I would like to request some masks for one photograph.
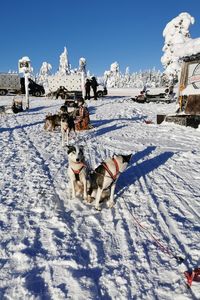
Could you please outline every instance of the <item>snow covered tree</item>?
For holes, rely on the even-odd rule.
[[[81,73],[83,70],[86,75],[86,59],[82,57],[79,59],[79,70]]]
[[[39,73],[37,80],[38,83],[44,85],[47,83],[47,77],[50,75],[52,67],[51,64],[47,63],[48,62],[43,62],[41,67]]]
[[[64,47],[64,51],[63,52],[60,56],[60,60],[59,69],[58,73],[61,75],[69,74],[70,72],[70,67],[68,57],[68,52],[66,47]]]
[[[161,56],[161,61],[165,69],[165,73],[168,77],[168,81],[173,81],[178,75],[180,71],[179,57],[175,50],[175,46],[178,44],[183,44],[188,41],[191,40],[189,32],[189,28],[191,24],[194,24],[194,18],[189,14],[185,12],[180,14],[169,22],[166,26],[163,32],[163,35],[165,39],[165,43],[163,49],[162,49],[164,53],[162,57]]]
[[[120,75],[119,70],[119,66],[118,62],[113,62],[115,63],[112,63],[110,67],[110,71],[107,71],[103,74],[105,75],[106,73],[107,78],[107,82],[110,87],[119,87],[119,81]]]
[[[113,74],[114,75],[120,74],[119,73],[119,66],[118,62],[115,62],[111,64],[110,69],[110,70]]]
[[[127,67],[124,73],[119,72],[119,65],[113,64],[110,71],[105,71],[104,74],[102,81],[106,84],[107,83],[108,88],[120,87],[125,88],[139,88],[143,89],[144,87],[145,86],[149,88],[159,87],[163,86],[162,76],[162,72],[160,70],[156,70],[155,67],[153,69],[149,70],[143,70],[145,71],[140,70],[139,72],[135,72],[131,74],[129,68]]]

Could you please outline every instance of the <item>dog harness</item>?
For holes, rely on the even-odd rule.
[[[191,271],[188,271],[184,272],[184,274],[187,280],[187,284],[190,288],[191,286],[193,281],[200,282],[200,268],[197,268]]]
[[[83,163],[76,163],[82,166],[79,168],[81,169],[75,170],[71,168],[73,172],[75,175],[79,175],[81,171],[86,165]]]
[[[119,167],[117,162],[115,158],[112,159],[115,165],[116,171],[114,175],[108,167],[107,164],[103,162],[102,164],[105,169],[113,180],[114,181],[116,180],[119,173]]]

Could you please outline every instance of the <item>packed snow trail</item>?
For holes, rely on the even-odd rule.
[[[171,299],[200,299],[200,288],[198,283],[194,283],[190,292],[186,287],[183,273],[186,269],[198,266],[200,249],[199,243],[200,199],[199,175],[200,157],[199,153],[200,131],[171,124],[163,124],[159,126],[155,124],[156,112],[161,113],[175,109],[173,104],[138,104],[125,97],[108,97],[102,100],[88,102],[92,124],[95,129],[78,133],[76,142],[83,145],[86,159],[90,168],[95,168],[101,161],[115,153],[127,154],[132,153],[132,159],[126,171],[120,175],[116,189],[116,205],[108,210],[104,204],[100,213],[96,211],[93,204],[86,204],[81,199],[71,200],[68,195],[67,161],[67,150],[61,146],[61,132],[45,132],[43,128],[45,114],[58,111],[63,101],[31,98],[31,110],[15,115],[1,115],[0,143],[1,167],[1,200],[0,205],[1,249],[0,299],[78,299]],[[184,263],[180,264],[172,257],[161,251],[154,241],[134,222],[134,217],[165,246],[170,248],[177,255],[185,257]],[[147,125],[143,120],[151,120],[154,124]]]

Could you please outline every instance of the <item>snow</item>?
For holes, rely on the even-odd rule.
[[[181,44],[177,43],[174,48],[174,51],[177,57],[181,58],[184,57],[198,54],[199,52],[200,54],[200,38],[196,38],[188,41],[183,44]]]
[[[165,68],[165,73],[169,76],[177,76],[180,72],[180,66],[179,59],[184,56],[193,54],[194,51],[200,50],[199,46],[199,42],[191,39],[190,36],[189,29],[190,25],[194,24],[195,20],[189,13],[183,12],[178,15],[178,16],[174,18],[168,23],[163,31],[163,36],[165,39],[165,44],[163,48],[164,53],[160,60]]]
[[[114,153],[133,154],[131,161],[127,169],[120,177],[117,183],[115,199],[116,203],[112,209],[107,209],[104,204],[101,212],[96,211],[93,204],[86,204],[81,199],[70,200],[68,194],[69,181],[67,175],[68,158],[66,148],[61,146],[61,132],[45,132],[43,128],[45,115],[49,112],[57,112],[64,101],[30,97],[30,110],[17,114],[1,115],[0,142],[1,161],[0,178],[1,195],[0,208],[0,258],[1,271],[0,276],[0,299],[30,300],[47,299],[59,300],[70,299],[76,300],[89,299],[166,299],[200,299],[200,283],[193,283],[191,291],[187,288],[183,272],[189,268],[199,267],[200,197],[199,175],[200,159],[199,151],[200,139],[200,130],[168,123],[156,124],[156,113],[174,113],[176,104],[158,104],[154,103],[144,104],[134,103],[127,94],[123,95],[123,90],[113,90],[111,95],[97,101],[90,100],[88,104],[94,129],[78,133],[76,142],[83,145],[86,159],[89,166],[95,168],[100,162]],[[152,238],[152,234],[165,248],[170,247],[173,254],[185,258],[181,265],[171,256],[161,250]],[[0,97],[0,104],[12,102],[12,97]],[[150,120],[154,124],[146,124],[143,120]],[[138,91],[132,91],[133,95]]]

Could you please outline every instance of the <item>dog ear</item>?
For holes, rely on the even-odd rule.
[[[74,151],[75,151],[75,147],[70,145],[67,145],[67,150],[68,148],[67,153],[69,154]]]
[[[123,161],[124,162],[130,163],[129,162],[131,158],[132,154],[128,154],[130,155],[122,155]]]

